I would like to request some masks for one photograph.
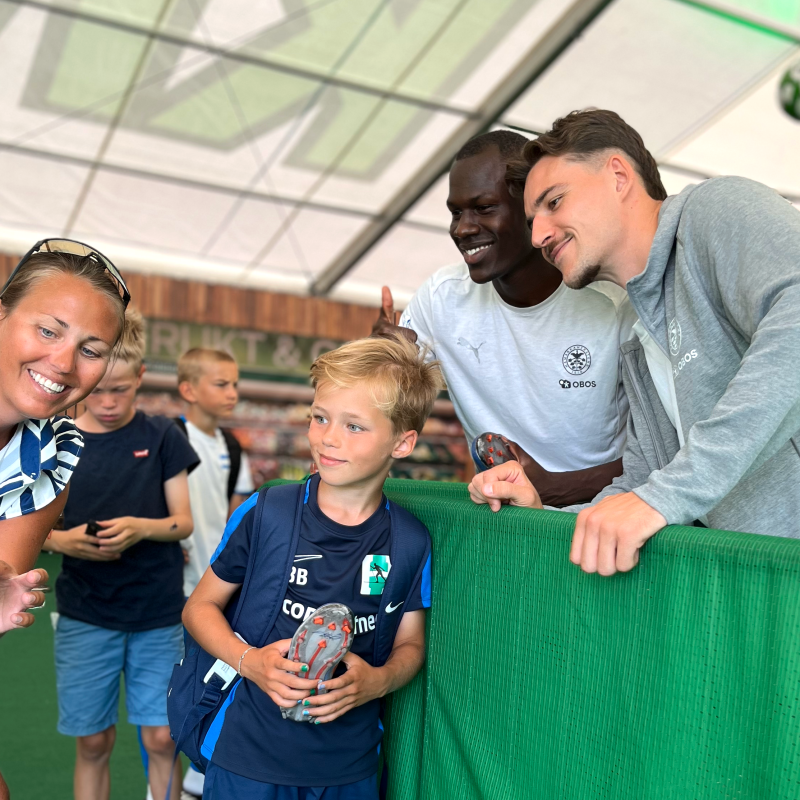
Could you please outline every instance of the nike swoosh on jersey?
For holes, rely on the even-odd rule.
[[[296,555],[294,558],[294,562],[310,560],[319,559],[323,558],[323,555],[319,554],[315,555]]]
[[[392,603],[387,604],[385,610],[387,614],[391,614],[392,613],[399,608],[399,606],[403,604],[404,601],[399,601],[401,602],[395,605],[392,605]]]

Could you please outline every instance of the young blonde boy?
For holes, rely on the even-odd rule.
[[[371,574],[389,574],[392,525],[390,514],[407,513],[388,504],[382,489],[393,462],[410,454],[443,383],[437,362],[426,362],[415,346],[403,339],[369,339],[353,342],[318,358],[310,370],[315,391],[308,437],[318,473],[308,479],[292,573],[286,584],[272,587],[282,602],[266,646],[250,649],[234,634],[223,612],[243,581],[249,554],[257,494],[248,499],[232,517],[222,542],[183,614],[187,630],[207,653],[239,668],[241,676],[233,702],[227,702],[223,719],[215,718],[213,749],[206,775],[205,800],[235,797],[241,800],[311,800],[376,800],[376,773],[380,740],[379,699],[411,681],[424,661],[424,609],[430,605],[429,537],[416,519],[428,548],[406,580],[410,591],[404,600],[381,606],[380,581]],[[347,670],[320,686],[304,678],[309,666],[287,659],[290,640],[299,625],[321,605],[334,602],[347,605],[354,615],[354,644],[343,660]],[[381,663],[372,663],[378,648],[373,640],[378,613],[401,615],[389,656]],[[280,710],[302,703],[311,725],[283,719]]]
[[[189,489],[194,522],[194,532],[182,545],[189,555],[184,571],[184,594],[189,597],[208,566],[211,556],[221,540],[227,519],[254,489],[248,457],[232,434],[218,427],[221,420],[230,418],[238,401],[239,372],[235,359],[225,351],[195,347],[182,355],[178,362],[178,391],[186,404],[186,410],[179,422],[200,459],[200,464],[189,477]]]
[[[121,674],[125,674],[127,721],[141,727],[141,740],[148,757],[149,780],[155,796],[164,798],[172,769],[174,746],[169,733],[165,697],[173,665],[182,657],[182,554],[178,541],[191,534],[192,524],[187,475],[197,462],[197,455],[171,420],[136,411],[135,399],[143,374],[144,335],[140,314],[129,309],[127,329],[117,356],[96,389],[85,399],[86,411],[75,420],[86,442],[82,457],[74,473],[64,513],[65,530],[53,530],[47,548],[65,555],[56,588],[59,615],[55,635],[55,650],[60,732],[77,738],[74,786],[76,800],[108,800],[110,793],[109,760],[114,745]],[[174,782],[173,800],[180,796],[179,781]]]

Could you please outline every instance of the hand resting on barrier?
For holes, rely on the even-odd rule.
[[[638,563],[640,550],[644,543],[667,524],[663,515],[643,501],[633,491],[606,497],[595,505],[583,509],[578,515],[570,553],[570,560],[586,572],[608,576],[633,569]],[[477,504],[488,504],[494,512],[498,512],[503,504],[539,509],[543,507],[538,493],[518,462],[509,462],[476,475],[468,487],[471,498]]]
[[[475,475],[468,487],[471,498],[476,504],[488,504],[493,512],[498,512],[503,504],[508,504],[513,506],[542,509],[543,505],[537,491],[527,476],[523,467],[519,462],[510,461]]]

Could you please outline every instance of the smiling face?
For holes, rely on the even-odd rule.
[[[450,190],[447,203],[451,216],[450,234],[468,266],[473,281],[482,284],[503,277],[530,257],[533,250],[522,201],[512,197],[505,182],[506,166],[497,148],[493,146],[479,154],[456,162],[450,172]]]
[[[408,456],[416,445],[417,433],[413,431],[396,434],[391,422],[375,405],[367,386],[340,388],[328,381],[322,381],[316,388],[308,436],[312,457],[324,482],[336,487],[366,485],[372,482],[384,480],[394,459]]]
[[[82,400],[96,385],[106,371],[112,348],[118,336],[119,317],[109,298],[96,290],[86,280],[65,274],[55,274],[44,278],[33,285],[11,311],[4,309],[0,300],[0,426],[5,427],[16,424],[24,418],[39,419],[49,418]]]
[[[616,245],[621,239],[620,193],[616,190],[615,172],[606,164],[572,161],[564,157],[544,156],[534,165],[527,178],[524,196],[526,215],[531,222],[531,238],[533,246],[542,248],[544,257],[562,273],[564,281],[570,288],[579,289],[596,280],[604,279],[608,266],[614,259]]]

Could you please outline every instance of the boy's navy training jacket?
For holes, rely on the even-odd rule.
[[[250,645],[262,647],[270,635],[286,592],[297,545],[303,508],[308,499],[309,484],[305,483],[264,488],[248,502],[251,509],[255,499],[255,514],[247,570],[241,588],[224,612],[232,628]],[[168,696],[168,710],[171,733],[177,745],[202,772],[215,753],[224,761],[226,752],[234,757],[246,741],[260,736],[259,732],[224,725],[226,711],[235,698],[237,688],[243,679],[239,676],[223,690],[223,680],[214,674],[207,684],[203,681],[216,659],[201,649],[187,632],[185,636],[186,657],[174,670]],[[388,501],[391,524],[391,570],[386,580],[375,625],[373,665],[382,666],[391,653],[402,613],[386,613],[387,605],[395,609],[408,600],[421,580],[424,606],[430,606],[430,536],[422,523],[402,508]],[[331,785],[347,782],[337,778],[334,766],[331,770]],[[229,527],[233,531],[240,520],[232,518]],[[286,719],[285,725],[302,725]]]

